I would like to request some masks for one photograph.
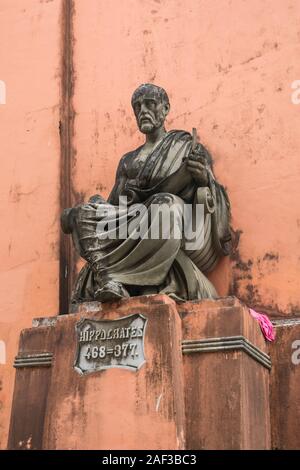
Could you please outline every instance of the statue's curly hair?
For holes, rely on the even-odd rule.
[[[153,84],[147,83],[143,84],[141,84],[134,92],[131,99],[131,105],[133,106],[135,102],[140,96],[145,94],[146,93],[150,93],[157,98],[169,105],[169,99],[167,94],[165,90],[162,88]]]

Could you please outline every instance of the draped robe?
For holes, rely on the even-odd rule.
[[[92,197],[89,202],[78,206],[72,233],[75,246],[80,254],[87,262],[79,274],[72,297],[72,302],[94,300],[94,292],[106,279],[121,282],[131,295],[138,295],[156,293],[166,293],[178,300],[191,300],[205,298],[217,298],[217,292],[205,275],[215,267],[220,257],[228,255],[231,249],[230,214],[230,205],[225,189],[215,179],[211,165],[211,157],[203,146],[201,147],[208,173],[208,185],[200,188],[187,170],[185,161],[190,153],[192,145],[192,136],[187,131],[168,131],[145,159],[139,159],[142,147],[126,154],[120,161],[114,187],[107,202],[97,195]],[[182,207],[184,203],[195,204],[204,204],[205,221],[202,227],[204,242],[200,249],[186,250],[182,240],[172,237],[179,213],[175,213],[170,239],[137,239],[133,234],[141,222],[134,209],[137,202],[142,202],[146,208],[144,216],[150,225],[157,222],[157,217],[150,212],[151,204]],[[99,237],[99,224],[109,212],[117,227],[122,226],[124,214],[118,205],[119,196],[127,196],[128,210],[126,222],[130,222],[131,232],[126,239],[117,238]]]

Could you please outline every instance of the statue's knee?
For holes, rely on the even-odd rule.
[[[78,221],[79,223],[82,218],[83,218],[87,216],[87,211],[88,213],[91,209],[91,205],[88,203],[83,203],[71,208],[65,209],[61,215],[61,227],[64,233],[68,234],[72,233]]]
[[[65,208],[61,215],[61,227],[63,232],[67,234],[73,233],[72,232],[74,227],[73,223],[73,219],[72,208],[67,208],[66,210]]]

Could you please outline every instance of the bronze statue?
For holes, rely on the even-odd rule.
[[[92,196],[88,202],[64,211],[62,215],[62,228],[65,233],[72,233],[75,248],[87,262],[79,274],[72,297],[72,302],[95,300],[105,302],[136,295],[160,293],[168,294],[178,301],[217,297],[217,291],[204,274],[213,269],[221,257],[229,254],[231,250],[230,205],[225,189],[216,180],[213,173],[211,156],[204,146],[196,141],[196,134],[178,130],[166,131],[164,123],[170,108],[168,96],[164,89],[151,84],[143,84],[133,94],[131,102],[139,130],[146,136],[144,145],[124,155],[120,161],[117,171],[115,184],[106,202],[100,195]],[[175,236],[175,232],[182,231],[183,208],[188,204],[193,208],[201,204],[204,209],[201,246],[187,248],[185,236]],[[155,225],[160,231],[163,221],[158,217],[162,207],[169,208],[171,213],[168,236],[151,237],[151,230]],[[195,222],[193,214],[187,223],[192,226]],[[111,222],[108,231],[102,222]],[[147,229],[141,231],[146,222]],[[120,204],[119,196],[125,203]]]

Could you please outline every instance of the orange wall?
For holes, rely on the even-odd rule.
[[[16,354],[19,334],[21,329],[30,326],[32,317],[57,314],[58,308],[58,275],[59,159],[60,154],[58,124],[59,118],[60,28],[59,24],[60,8],[60,1],[51,2],[31,0],[0,0],[0,79],[6,83],[6,105],[0,105],[1,178],[0,193],[1,228],[0,237],[1,256],[0,281],[1,314],[0,319],[0,341],[4,341],[6,352],[6,364],[0,364],[0,449],[6,446],[10,409],[14,378],[13,359]]]
[[[115,169],[120,156],[140,143],[142,138],[137,131],[130,105],[131,92],[141,83],[150,81],[165,87],[170,96],[171,106],[167,128],[182,128],[190,131],[195,125],[202,140],[213,153],[216,175],[228,189],[233,209],[233,227],[241,233],[238,252],[231,266],[225,260],[213,277],[223,295],[229,290],[251,305],[275,315],[281,314],[292,315],[300,311],[299,250],[300,228],[300,214],[298,209],[300,168],[300,135],[299,131],[300,107],[291,102],[292,82],[300,77],[299,44],[300,4],[299,0],[232,0],[120,0],[116,1],[94,0],[77,0],[74,23],[76,43],[74,53],[76,84],[74,104],[76,112],[74,145],[77,153],[73,181],[75,192],[86,198],[94,192],[108,193],[113,183]]]
[[[75,88],[73,102],[75,112],[71,187],[74,202],[84,199],[97,192],[107,195],[114,181],[115,168],[122,154],[141,143],[130,106],[131,93],[140,83],[150,81],[167,88],[171,102],[168,128],[197,129],[203,142],[213,154],[216,175],[228,189],[233,211],[233,227],[241,233],[239,248],[233,260],[225,260],[212,276],[222,294],[233,293],[252,306],[275,315],[296,315],[299,311],[300,218],[297,202],[299,198],[300,106],[291,102],[291,83],[300,78],[299,46],[300,0],[74,0],[73,47]],[[7,105],[0,105],[2,161],[1,210],[4,231],[0,233],[2,256],[0,285],[2,310],[0,321],[0,340],[6,341],[7,365],[0,365],[0,379],[2,383],[0,418],[0,446],[5,447],[13,379],[12,365],[20,329],[30,325],[32,317],[57,314],[58,308],[59,171],[61,165],[58,133],[61,69],[61,0],[1,0],[0,15],[1,80],[5,81],[7,88]]]

